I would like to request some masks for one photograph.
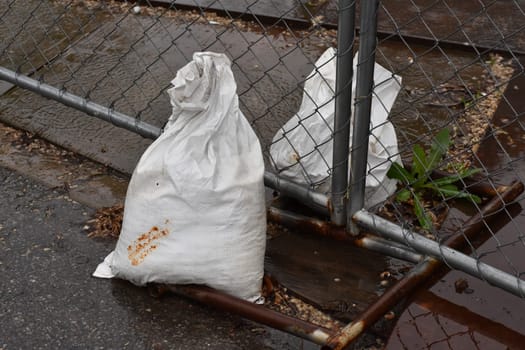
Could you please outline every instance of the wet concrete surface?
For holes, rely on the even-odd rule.
[[[381,2],[379,9],[378,30],[381,36],[386,37],[399,34],[409,37],[423,38],[429,41],[451,42],[467,46],[481,46],[495,49],[514,50],[522,52],[525,42],[523,31],[525,20],[525,0],[511,1],[488,1],[468,0],[453,4],[445,1],[426,0],[424,1],[398,0]],[[174,6],[170,0],[161,0],[156,3],[169,4],[174,7],[203,9],[217,11],[221,13],[231,11],[235,14],[228,14],[235,18],[243,13],[246,18],[255,17],[267,25],[273,25],[286,22],[290,25],[312,26],[317,22],[331,28],[337,27],[337,0],[297,1],[293,0],[277,1],[272,0],[258,1],[249,4],[243,1],[229,0],[218,2],[210,0],[187,0],[177,1]],[[356,22],[359,26],[359,2],[357,2]]]
[[[400,0],[384,2],[380,13],[379,30],[387,32],[400,33],[404,35],[413,35],[427,38],[433,41],[451,41],[468,46],[480,45],[490,48],[523,51],[525,40],[523,28],[525,21],[525,1],[521,0],[513,1],[487,1],[467,0],[459,2],[454,2],[427,0],[419,1]]]
[[[111,12],[104,8],[87,10],[83,7],[73,6],[62,16],[77,18],[63,23],[63,30],[78,29],[78,21],[82,22],[82,36],[72,44],[67,46],[59,57],[46,54],[44,49],[51,45],[44,41],[40,44],[43,48],[37,52],[28,52],[14,43],[4,48],[11,62],[6,67],[27,72],[12,61],[28,62],[39,69],[33,76],[106,106],[111,106],[118,111],[161,127],[171,114],[171,107],[165,91],[178,70],[191,59],[192,54],[203,49],[227,53],[233,60],[233,70],[237,81],[241,109],[253,124],[264,145],[268,145],[275,132],[298,108],[302,94],[299,84],[312,69],[311,65],[329,43],[316,37],[308,38],[299,46],[294,39],[279,32],[265,36],[258,32],[228,28],[218,25],[192,23],[190,32],[187,28],[188,19],[157,21],[146,15],[135,16],[125,11]],[[16,89],[3,95],[0,107],[0,119],[20,128],[32,131],[46,138],[124,172],[130,173],[150,141],[86,116],[72,109],[42,98],[35,98],[34,94]],[[29,19],[41,1],[31,0],[24,10],[11,9],[8,14],[13,18],[25,13]],[[23,32],[31,31],[32,22],[28,20]],[[43,55],[51,63],[41,67]],[[60,5],[54,5],[54,12],[60,13]],[[34,38],[29,36],[28,41],[33,45]],[[97,24],[96,28],[90,27],[94,20]],[[4,22],[12,24],[9,17]]]
[[[0,23],[0,35],[8,37],[13,26],[23,25],[21,32],[29,37],[18,36],[16,43],[9,41],[0,46],[8,59],[6,67],[28,73],[36,69],[35,77],[106,106],[111,106],[118,111],[160,127],[165,123],[171,112],[170,104],[165,92],[176,73],[191,57],[192,53],[203,49],[227,53],[232,60],[240,98],[240,108],[251,122],[266,151],[276,131],[298,110],[302,94],[301,84],[312,68],[312,64],[327,47],[334,45],[334,32],[329,35],[315,30],[296,34],[284,28],[271,30],[262,35],[260,25],[252,23],[253,28],[227,27],[220,23],[214,24],[193,22],[177,11],[174,17],[158,21],[146,14],[134,15],[124,9],[114,10],[104,7],[70,6],[65,13],[59,4],[50,3],[41,11],[41,1],[30,0],[24,9],[11,8]],[[447,49],[445,56],[441,48],[412,44],[408,48],[404,43],[382,41],[377,56],[378,62],[403,77],[403,89],[390,115],[402,144],[412,142],[430,129],[439,127],[455,114],[450,108],[428,107],[429,100],[444,101],[432,90],[441,84],[464,86],[474,95],[482,77],[489,69],[483,61],[487,58],[458,49]],[[30,92],[16,89],[3,93],[0,103],[0,120],[20,128],[32,131],[52,141],[126,173],[131,173],[140,156],[151,141],[115,127],[58,103],[41,98]],[[57,42],[51,42],[42,32],[42,27],[57,27],[48,23],[52,14],[61,14],[60,28],[72,34]],[[45,14],[34,23],[30,17],[41,12]],[[455,97],[455,103],[471,96],[467,95]],[[31,67],[25,67],[16,62],[27,62]],[[34,44],[36,40],[41,40],[36,51]],[[421,94],[427,94],[429,98],[419,98]],[[266,2],[257,2],[257,6],[263,6]],[[24,43],[34,48],[28,51]],[[284,1],[281,6],[292,6]]]
[[[172,111],[165,91],[177,70],[191,58],[192,53],[203,48],[226,53],[232,58],[234,72],[237,83],[241,109],[252,123],[266,150],[278,129],[297,111],[302,96],[301,83],[312,68],[312,64],[326,48],[334,44],[334,38],[314,31],[296,36],[284,28],[271,30],[262,36],[260,26],[254,24],[254,28],[229,28],[219,24],[192,22],[177,12],[174,19],[168,18],[158,21],[144,13],[137,16],[120,9],[96,8],[74,5],[65,10],[58,4],[41,5],[40,1],[33,0],[26,3],[27,10],[11,8],[3,18],[4,26],[0,25],[0,35],[10,37],[17,26],[24,26],[16,42],[7,41],[2,48],[7,54],[6,67],[28,73],[37,70],[32,76],[126,114],[160,127],[165,123]],[[403,77],[403,89],[391,113],[391,118],[397,129],[400,144],[410,143],[428,130],[444,124],[453,114],[448,108],[427,107],[429,100],[444,100],[431,89],[443,83],[464,86],[475,94],[480,78],[489,69],[477,55],[457,49],[447,49],[446,56],[440,48],[412,44],[408,48],[403,42],[382,42],[377,57],[377,61]],[[126,173],[131,173],[139,157],[151,142],[55,102],[40,98],[29,92],[16,89],[5,93],[0,101],[0,119],[17,127],[35,132],[43,137]],[[41,34],[41,26],[46,27],[53,16],[60,15],[59,29],[72,33],[65,39],[57,41]],[[469,95],[455,97],[456,104]],[[33,46],[36,40],[41,42],[37,51]],[[429,98],[419,98],[418,94],[428,94]],[[264,6],[265,2],[256,2],[257,7]],[[281,6],[292,6],[286,0]],[[29,20],[37,14],[38,21]],[[30,63],[27,67],[16,62]]]
[[[296,338],[177,297],[166,296],[160,299],[151,296],[146,288],[138,288],[125,281],[95,279],[90,276],[96,266],[114,246],[114,241],[99,241],[88,238],[82,228],[94,209],[72,200],[60,189],[52,189],[0,165],[2,207],[0,211],[0,301],[0,348],[4,350],[19,349],[309,349],[309,345]]]
[[[154,2],[162,5],[185,9],[205,9],[209,11],[216,11],[220,13],[227,11],[234,18],[242,15],[249,20],[250,17],[257,18],[265,24],[270,26],[276,24],[285,22],[293,26],[313,26],[312,18],[316,17],[319,22],[332,27],[337,25],[337,5],[336,1],[326,0],[302,1],[290,0],[278,1],[274,0],[256,1],[248,4],[246,1],[240,1],[230,0],[218,2],[211,0],[199,0],[195,1],[187,0],[178,1],[174,4],[169,0],[160,0]]]

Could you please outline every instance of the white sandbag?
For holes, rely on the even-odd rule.
[[[239,108],[236,86],[228,58],[222,54],[204,52],[194,54],[193,61],[179,70],[168,92],[174,110],[163,134],[145,151],[133,173],[127,192],[122,230],[114,252],[99,267],[94,275],[98,277],[119,277],[140,285],[150,282],[181,284],[203,284],[250,301],[260,296],[266,239],[266,216],[263,178],[264,166],[261,148],[257,137]]]
[[[270,153],[273,164],[280,175],[298,183],[305,184],[325,191],[329,189],[333,152],[333,133],[335,102],[336,62],[334,48],[328,48],[315,64],[315,68],[306,79],[302,102],[299,110],[275,135],[270,149]],[[393,125],[387,119],[390,110],[401,88],[401,77],[395,75],[375,62],[374,73],[374,93],[372,99],[370,128],[372,133],[369,139],[368,152],[368,174],[366,178],[365,206],[370,207],[384,200],[396,190],[396,182],[386,176],[392,162],[399,162],[397,139]],[[354,72],[356,71],[357,54],[354,58]],[[355,97],[355,73],[352,91]]]

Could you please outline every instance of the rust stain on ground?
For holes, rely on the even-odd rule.
[[[136,266],[143,262],[146,257],[153,251],[158,247],[156,241],[163,237],[167,236],[170,232],[166,229],[160,230],[157,226],[153,226],[148,232],[142,234],[127,248],[128,252],[128,257],[132,265]]]

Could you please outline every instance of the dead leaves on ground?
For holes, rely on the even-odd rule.
[[[114,206],[101,208],[96,211],[92,219],[89,220],[85,228],[88,232],[88,237],[93,238],[109,238],[118,239],[121,230],[124,210],[123,204],[118,204]]]

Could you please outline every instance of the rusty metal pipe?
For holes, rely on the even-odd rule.
[[[334,225],[329,222],[316,219],[274,207],[270,207],[267,212],[267,218],[271,221],[301,232],[303,231],[332,238],[338,240],[346,241],[356,246],[385,254],[396,258],[414,263],[419,262],[423,256],[417,253],[409,247],[399,243],[367,234],[363,234],[357,237],[348,235],[344,227]]]
[[[329,222],[317,219],[292,212],[271,206],[267,211],[267,218],[268,220],[296,230],[310,232],[308,233],[313,233],[338,240],[344,240],[346,241],[351,240],[346,232],[345,227],[333,225]]]
[[[419,287],[420,287],[430,279],[437,270],[443,266],[443,262],[431,257],[427,257],[412,269],[403,279],[399,281],[390,288],[372,305],[353,321],[345,327],[337,334],[329,339],[328,344],[323,347],[323,349],[343,349],[354,340],[367,328],[375,323],[381,316],[385,314],[397,304],[402,299],[411,295]],[[471,239],[478,233],[483,225],[484,218],[502,208],[509,202],[513,201],[518,195],[522,193],[524,188],[522,183],[514,183],[503,193],[494,197],[475,215],[464,224],[465,230],[457,233],[445,241],[443,246],[458,249],[464,245],[466,239]]]
[[[335,331],[312,324],[271,310],[264,307],[226,294],[205,286],[187,285],[162,285],[168,291],[225,311],[230,312],[251,320],[311,341],[320,345],[325,345],[328,339],[335,335]]]

